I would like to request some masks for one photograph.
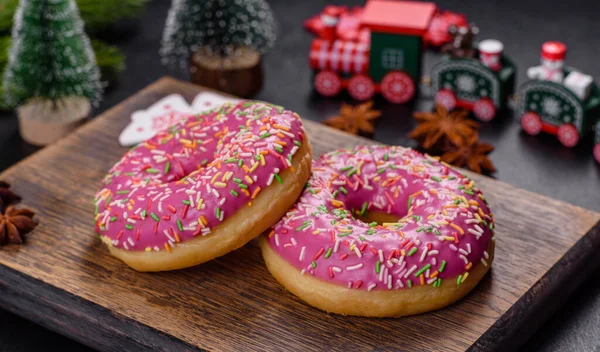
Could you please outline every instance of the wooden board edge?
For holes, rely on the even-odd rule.
[[[600,220],[564,254],[540,279],[470,347],[469,351],[517,351],[533,334],[569,297],[600,265],[600,258],[597,254],[600,249]]]
[[[55,332],[68,337],[92,348],[104,351],[141,351],[156,350],[195,351],[199,349],[172,336],[113,311],[41,281],[28,276],[6,266],[0,264],[0,308],[20,316]]]

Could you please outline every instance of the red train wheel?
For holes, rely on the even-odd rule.
[[[348,92],[350,96],[354,99],[359,101],[371,99],[375,93],[375,84],[371,78],[363,74],[359,74],[351,78],[348,83]]]
[[[496,108],[491,100],[486,98],[478,99],[473,106],[473,112],[476,117],[480,120],[485,122],[489,122],[495,117],[496,113]]]
[[[579,134],[576,128],[573,124],[567,123],[559,126],[557,134],[560,143],[569,148],[573,147],[578,144],[579,138]]]
[[[317,92],[322,95],[329,97],[337,95],[341,90],[341,86],[342,86],[340,77],[334,72],[330,71],[322,71],[315,75],[314,86]]]
[[[537,113],[533,112],[526,112],[521,118],[521,125],[523,129],[527,134],[532,135],[537,135],[541,132],[542,128],[542,119]]]
[[[453,110],[456,106],[457,100],[454,92],[448,89],[443,89],[439,91],[438,91],[435,96],[435,101],[436,105],[439,105],[445,107],[448,111]]]
[[[383,78],[381,82],[381,93],[387,100],[393,103],[405,103],[411,100],[415,94],[415,84],[410,76],[403,72],[396,71],[387,73]]]
[[[597,162],[600,163],[600,143],[598,143],[594,146],[593,150],[593,154]]]

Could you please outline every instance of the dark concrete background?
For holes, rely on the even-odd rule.
[[[464,13],[480,27],[480,39],[495,38],[504,42],[506,51],[518,65],[518,84],[526,81],[525,68],[538,63],[541,42],[548,40],[560,40],[568,45],[568,64],[600,79],[600,26],[597,21],[600,16],[600,2],[585,0],[550,2],[542,0],[512,1],[444,0],[437,2],[440,8]],[[591,154],[591,141],[586,141],[574,149],[563,148],[554,138],[523,135],[512,111],[481,127],[481,139],[496,146],[491,158],[498,170],[495,176],[502,181],[600,212],[600,166],[595,163]],[[313,94],[307,60],[311,36],[302,29],[303,20],[320,11],[328,1],[269,1],[281,25],[281,31],[277,46],[265,59],[265,86],[257,98],[280,104],[299,113],[305,118],[321,121],[337,112],[340,102],[349,98],[323,99]],[[101,35],[104,39],[119,46],[127,56],[127,69],[116,86],[111,88],[96,113],[101,113],[162,76],[169,75],[186,80],[187,75],[161,66],[158,51],[165,19],[170,2],[166,0],[153,0],[138,19],[121,24]],[[598,269],[531,339],[522,350],[563,351],[597,351],[600,347],[600,270]],[[0,351],[24,351],[46,349],[88,350],[87,348],[0,309]],[[406,135],[415,126],[411,116],[413,109],[423,110],[431,108],[431,97],[426,88],[414,105],[402,106],[389,104],[376,98],[376,107],[385,113],[378,123],[374,139],[385,143],[416,146]],[[3,112],[0,116],[0,171],[38,150],[19,139],[15,114]],[[439,60],[439,54],[427,53],[424,59],[424,74]],[[334,1],[338,4],[364,4],[363,0]]]

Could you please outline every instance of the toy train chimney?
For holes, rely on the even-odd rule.
[[[328,40],[332,41],[336,39],[336,32],[340,17],[342,12],[342,8],[335,6],[327,6],[324,10],[321,15],[321,19],[323,24],[323,30],[321,34],[322,39]]]

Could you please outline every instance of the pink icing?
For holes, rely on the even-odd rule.
[[[274,182],[282,182],[279,173],[292,165],[292,158],[301,145],[305,135],[298,115],[277,106],[259,102],[243,102],[236,105],[226,105],[222,108],[200,115],[191,116],[129,151],[118,163],[113,166],[103,181],[103,188],[96,194],[95,205],[96,230],[106,243],[128,250],[170,250],[179,243],[201,236],[209,235],[211,230],[246,205],[251,205],[253,199]]]
[[[368,290],[377,289],[395,289],[424,284],[438,287],[443,279],[452,278],[459,284],[468,278],[468,272],[476,264],[489,265],[487,249],[493,238],[494,221],[483,196],[471,180],[446,165],[413,150],[400,147],[367,146],[328,153],[313,163],[313,174],[295,207],[269,233],[269,245],[284,259],[303,273],[340,285]],[[364,211],[375,211],[396,215],[401,219],[396,223],[368,224],[351,216]]]

